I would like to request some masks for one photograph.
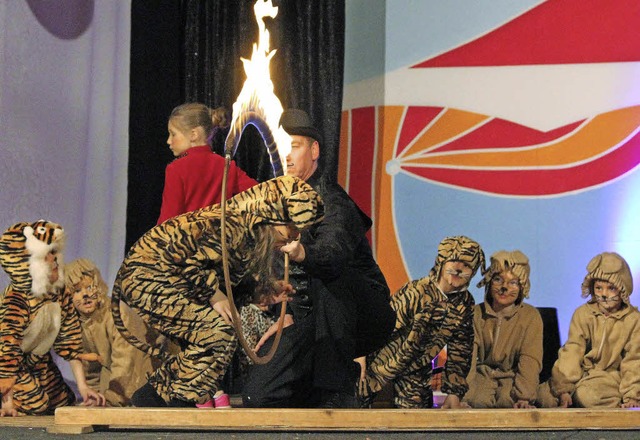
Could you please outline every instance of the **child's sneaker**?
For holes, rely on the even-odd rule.
[[[214,408],[215,406],[214,400],[212,399],[202,404],[196,404],[196,407],[199,408],[205,409]]]
[[[230,399],[229,395],[225,393],[221,390],[219,390],[214,396],[213,403],[214,401],[214,406],[216,409],[227,408],[231,408]]]

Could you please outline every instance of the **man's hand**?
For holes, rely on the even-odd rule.
[[[292,285],[283,281],[285,280],[279,280],[274,283],[273,293],[270,295],[265,295],[260,298],[260,301],[257,305],[263,308],[272,305],[291,300],[288,295],[295,293]]]
[[[285,253],[288,253],[290,260],[298,263],[303,262],[306,256],[305,249],[299,239],[291,242],[281,247],[280,250]]]
[[[278,322],[277,322],[272,325],[269,328],[264,334],[257,344],[253,351],[257,353],[258,351],[271,336],[277,332]],[[294,315],[286,314],[284,318],[283,328],[286,328],[294,323],[293,316]]]

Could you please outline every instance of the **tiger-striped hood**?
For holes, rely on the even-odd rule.
[[[480,245],[475,241],[465,236],[451,236],[443,239],[438,247],[438,253],[435,260],[434,266],[431,270],[429,275],[435,283],[439,280],[442,268],[447,261],[461,261],[469,264],[472,269],[472,274],[469,280],[473,278],[478,270],[481,269],[481,273],[485,273],[485,255]]]
[[[280,176],[257,185],[231,198],[227,203],[227,209],[234,211],[244,217],[250,229],[259,224],[270,224],[279,225],[291,223],[301,230],[306,228],[320,221],[324,213],[324,205],[320,196],[311,186],[301,179],[291,176]]]
[[[0,264],[11,279],[11,288],[16,291],[40,297],[53,288],[59,288],[64,286],[63,255],[65,236],[63,228],[58,224],[42,220],[32,223],[22,222],[14,224],[5,231],[0,238]],[[58,280],[53,284],[49,282],[50,268],[45,259],[50,251],[57,251],[58,275]]]

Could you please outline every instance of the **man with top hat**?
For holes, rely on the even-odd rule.
[[[319,164],[322,136],[306,112],[298,109],[290,109],[283,112],[280,123],[292,139],[292,151],[287,157],[287,173],[305,180],[322,196],[325,203],[325,215],[323,221],[308,231],[303,232],[298,240],[284,246],[281,250],[288,253],[291,261],[291,281],[297,292],[282,339],[273,359],[268,364],[253,366],[243,393],[243,402],[245,407],[356,407],[355,386],[359,376],[359,365],[352,360],[380,348],[394,329],[395,316],[389,304],[389,289],[382,273],[374,259],[366,234],[372,223],[370,219],[337,183],[323,177]],[[259,354],[266,353],[272,344],[275,328],[271,328],[258,344]],[[310,298],[310,304],[300,304],[299,298]]]

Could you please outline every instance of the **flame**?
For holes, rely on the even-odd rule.
[[[270,37],[264,22],[264,17],[275,18],[278,12],[278,7],[274,7],[271,0],[257,0],[254,6],[254,12],[259,29],[258,44],[254,43],[252,56],[250,60],[241,57],[247,78],[239,95],[233,106],[233,115],[231,125],[231,130],[242,130],[244,126],[235,122],[241,119],[243,113],[253,112],[265,121],[275,140],[283,170],[286,175],[286,157],[291,150],[291,138],[278,123],[283,110],[282,104],[274,92],[274,86],[270,76],[269,64],[277,50],[270,51]]]

